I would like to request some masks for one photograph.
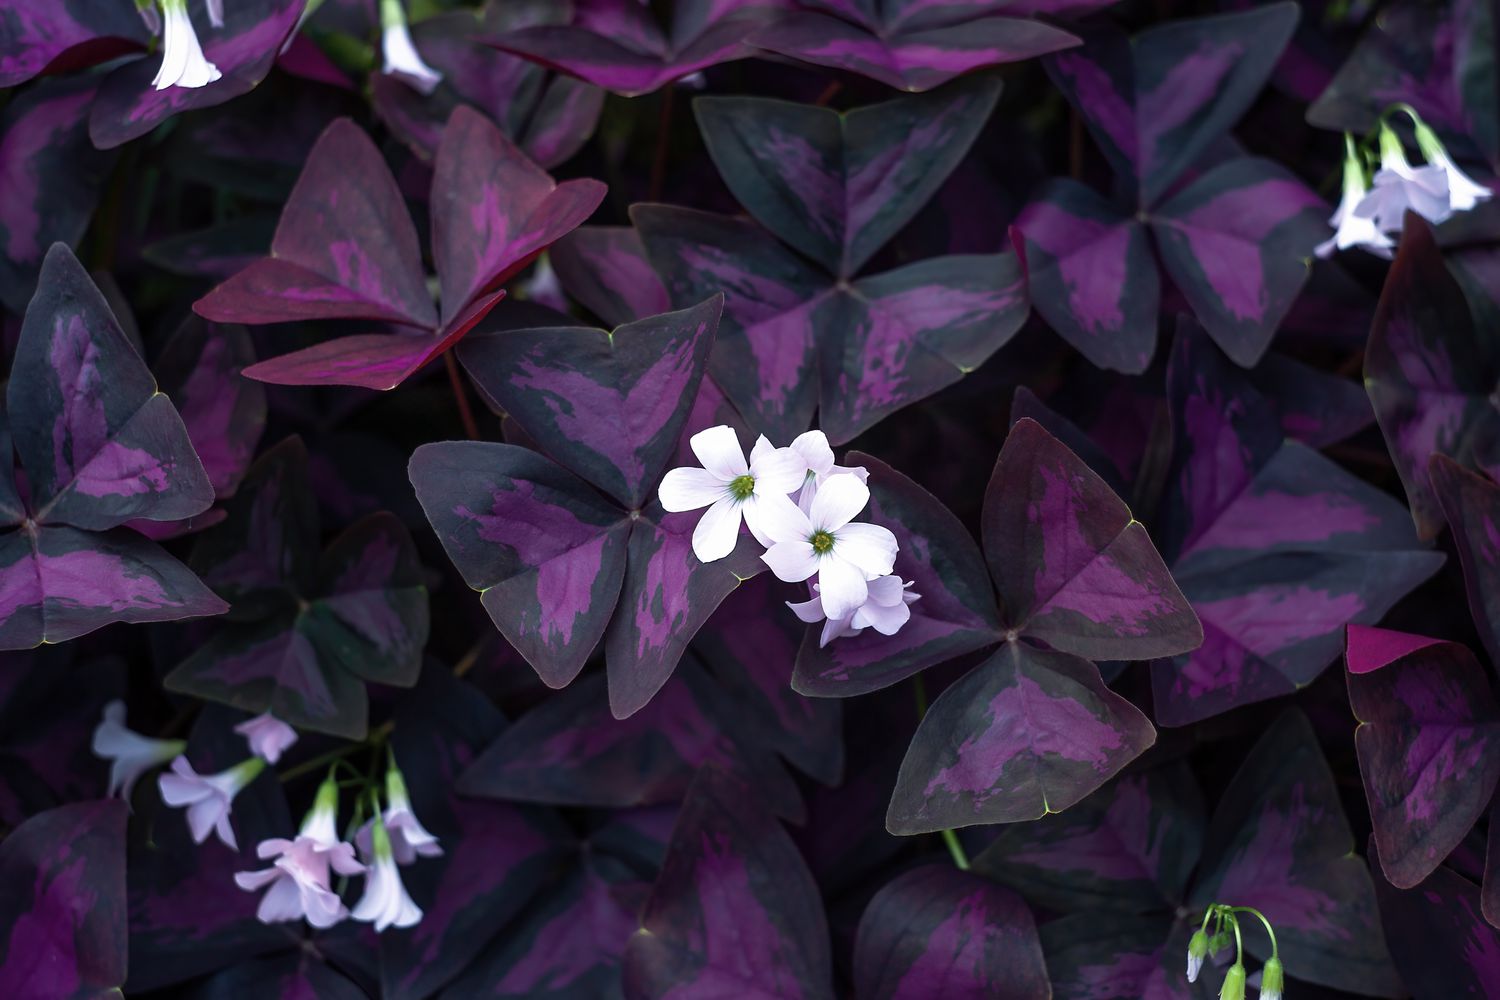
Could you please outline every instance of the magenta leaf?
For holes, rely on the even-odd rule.
[[[12,88],[44,72],[83,68],[144,47],[150,39],[141,18],[127,5],[106,4],[102,5],[57,3],[33,4],[18,0],[8,0],[0,10],[0,18],[5,22],[5,33],[0,38],[0,88]]]
[[[1482,915],[1478,887],[1447,868],[1440,868],[1418,887],[1401,890],[1376,877],[1375,882],[1383,926],[1397,968],[1420,1000],[1437,1000],[1442,997],[1483,996],[1500,978],[1500,933],[1486,923]]]
[[[834,998],[828,930],[817,885],[791,838],[738,779],[711,766],[699,773],[683,805],[664,864],[640,915],[640,927],[627,946],[623,967],[624,995],[640,1000],[691,995],[828,1000]]]
[[[599,485],[629,510],[643,506],[676,448],[703,375],[718,324],[723,298],[715,296],[683,311],[648,317],[608,331],[576,327],[509,330],[467,338],[458,357],[485,395],[499,404],[533,440],[570,470]]]
[[[582,226],[557,241],[547,254],[565,292],[610,326],[618,326],[639,319],[670,311],[671,303],[647,256],[638,234],[630,227]]]
[[[854,977],[857,996],[874,1000],[923,1000],[941,983],[941,995],[956,1000],[978,1000],[995,997],[1038,997],[1051,995],[1051,988],[1033,916],[1020,897],[982,877],[938,863],[911,870],[888,883],[869,902],[860,921],[854,949]]]
[[[1044,650],[1012,640],[991,657],[944,691],[932,704],[909,747],[891,801],[886,827],[901,836],[979,824],[1026,821],[1069,808],[1092,792],[1156,741],[1151,723],[1130,702],[1106,688],[1094,664],[1066,653]]]
[[[1360,724],[1354,739],[1385,878],[1399,888],[1412,888],[1432,873],[1487,810],[1500,773],[1500,709],[1491,693],[1487,673],[1465,646],[1382,630],[1350,628],[1348,680],[1350,705]],[[1376,668],[1368,665],[1370,646],[1388,648],[1398,644],[1413,647],[1384,663],[1388,655],[1375,656]]]
[[[1437,454],[1429,462],[1429,479],[1437,501],[1449,525],[1462,567],[1471,615],[1492,663],[1500,664],[1500,636],[1495,632],[1500,623],[1500,489],[1489,479],[1466,470],[1445,456]]]
[[[1184,960],[1191,930],[1163,915],[1079,914],[1046,923],[1040,930],[1054,997],[1060,1000],[1207,1000],[1217,995],[1208,984],[1215,974],[1211,966],[1196,987],[1186,982]]]

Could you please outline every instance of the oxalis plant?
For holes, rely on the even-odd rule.
[[[1500,992],[1500,338],[1500,82],[1491,4],[944,0],[0,0],[0,1000],[223,998],[609,1000],[1451,1000]]]

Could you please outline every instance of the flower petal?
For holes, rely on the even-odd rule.
[[[909,606],[899,600],[894,606],[882,605],[869,600],[853,615],[851,623],[855,628],[872,628],[884,635],[894,635],[911,617]]]
[[[791,442],[790,448],[802,457],[809,470],[821,476],[833,468],[835,456],[825,433],[820,430],[810,430],[800,435]]]
[[[819,570],[819,558],[806,540],[794,540],[776,543],[760,557],[778,578],[786,582],[803,582]]]
[[[879,525],[860,522],[845,525],[836,532],[834,554],[860,568],[871,580],[891,573],[898,548],[897,540],[890,530]]]
[[[737,542],[741,517],[741,510],[731,497],[725,496],[711,504],[702,516],[694,530],[692,542],[694,552],[700,562],[708,563],[727,557],[733,550]]]
[[[679,512],[698,509],[708,506],[727,494],[727,483],[712,472],[695,467],[680,467],[667,471],[658,488],[658,498],[664,509],[670,512]]]
[[[870,499],[870,492],[867,486],[854,475],[830,476],[820,485],[812,502],[809,518],[814,528],[834,532],[843,527],[864,509]]]
[[[746,518],[756,539],[768,547],[774,543],[797,541],[806,542],[814,532],[808,518],[789,498],[772,494],[765,496],[755,495],[748,499],[744,505]]]
[[[748,466],[734,429],[726,425],[717,425],[694,434],[689,441],[690,447],[704,468],[726,483],[738,476],[748,472]]]
[[[886,607],[892,607],[902,603],[905,589],[902,579],[893,574],[878,577],[868,582],[869,597],[867,602]]]
[[[755,492],[757,496],[779,495],[783,497],[802,487],[806,478],[807,468],[805,460],[796,452],[787,447],[762,454],[751,465],[751,473],[755,478]]]
[[[825,620],[826,616],[823,612],[821,598],[815,595],[811,600],[800,602],[786,602],[787,607],[804,623],[811,624]]]
[[[868,594],[865,576],[861,568],[845,559],[836,551],[823,558],[818,567],[818,579],[820,594],[825,612],[830,619],[848,619],[865,603]]]

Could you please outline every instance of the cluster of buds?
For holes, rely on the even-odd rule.
[[[1272,953],[1260,972],[1259,1000],[1283,1000],[1285,975],[1280,958],[1274,930],[1268,919],[1254,907],[1239,907],[1214,903],[1206,911],[1202,924],[1189,941],[1187,963],[1188,982],[1196,982],[1207,958],[1227,948],[1232,940],[1236,948],[1235,961],[1226,972],[1219,993],[1220,1000],[1245,1000],[1248,979],[1238,914],[1253,915],[1263,924],[1269,936]],[[1210,920],[1214,923],[1213,932],[1208,931]]]
[[[1433,129],[1408,105],[1393,106],[1381,117],[1374,139],[1376,150],[1369,149],[1346,132],[1342,198],[1329,223],[1337,229],[1333,237],[1316,247],[1315,254],[1326,258],[1336,251],[1356,247],[1389,259],[1395,246],[1390,234],[1400,233],[1406,211],[1412,211],[1436,225],[1493,197],[1492,189],[1475,181],[1456,164]],[[1401,138],[1386,120],[1391,114],[1404,114],[1411,119],[1415,139],[1425,163],[1416,167],[1408,160]]]

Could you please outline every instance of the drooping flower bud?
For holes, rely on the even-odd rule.
[[[1416,140],[1425,160],[1443,171],[1447,179],[1449,199],[1449,208],[1453,211],[1467,211],[1472,209],[1480,202],[1490,199],[1494,195],[1490,188],[1473,180],[1453,161],[1436,133],[1408,107],[1407,112],[1413,122]]]
[[[163,30],[162,63],[151,84],[159,91],[172,87],[199,88],[220,79],[222,75],[219,69],[205,57],[188,11],[187,0],[159,0],[164,17]]]
[[[416,49],[410,34],[401,0],[381,0],[380,6],[382,30],[383,73],[397,77],[422,94],[431,94],[444,75],[427,64]]]
[[[1247,975],[1245,967],[1241,962],[1237,961],[1227,972],[1219,994],[1220,1000],[1244,1000],[1246,987]]]
[[[1363,162],[1352,136],[1345,133],[1346,155],[1344,165],[1342,198],[1334,214],[1330,217],[1329,222],[1337,230],[1332,237],[1315,248],[1314,253],[1321,258],[1327,258],[1335,252],[1358,247],[1378,256],[1390,258],[1394,251],[1394,242],[1378,228],[1374,220],[1363,216],[1356,211],[1363,201],[1368,190]]]
[[[1263,968],[1260,989],[1260,1000],[1281,1000],[1284,989],[1284,972],[1282,964],[1278,957],[1273,955]]]
[[[1200,928],[1191,937],[1188,948],[1187,971],[1187,978],[1189,982],[1196,982],[1209,950],[1209,940],[1205,931]]]

